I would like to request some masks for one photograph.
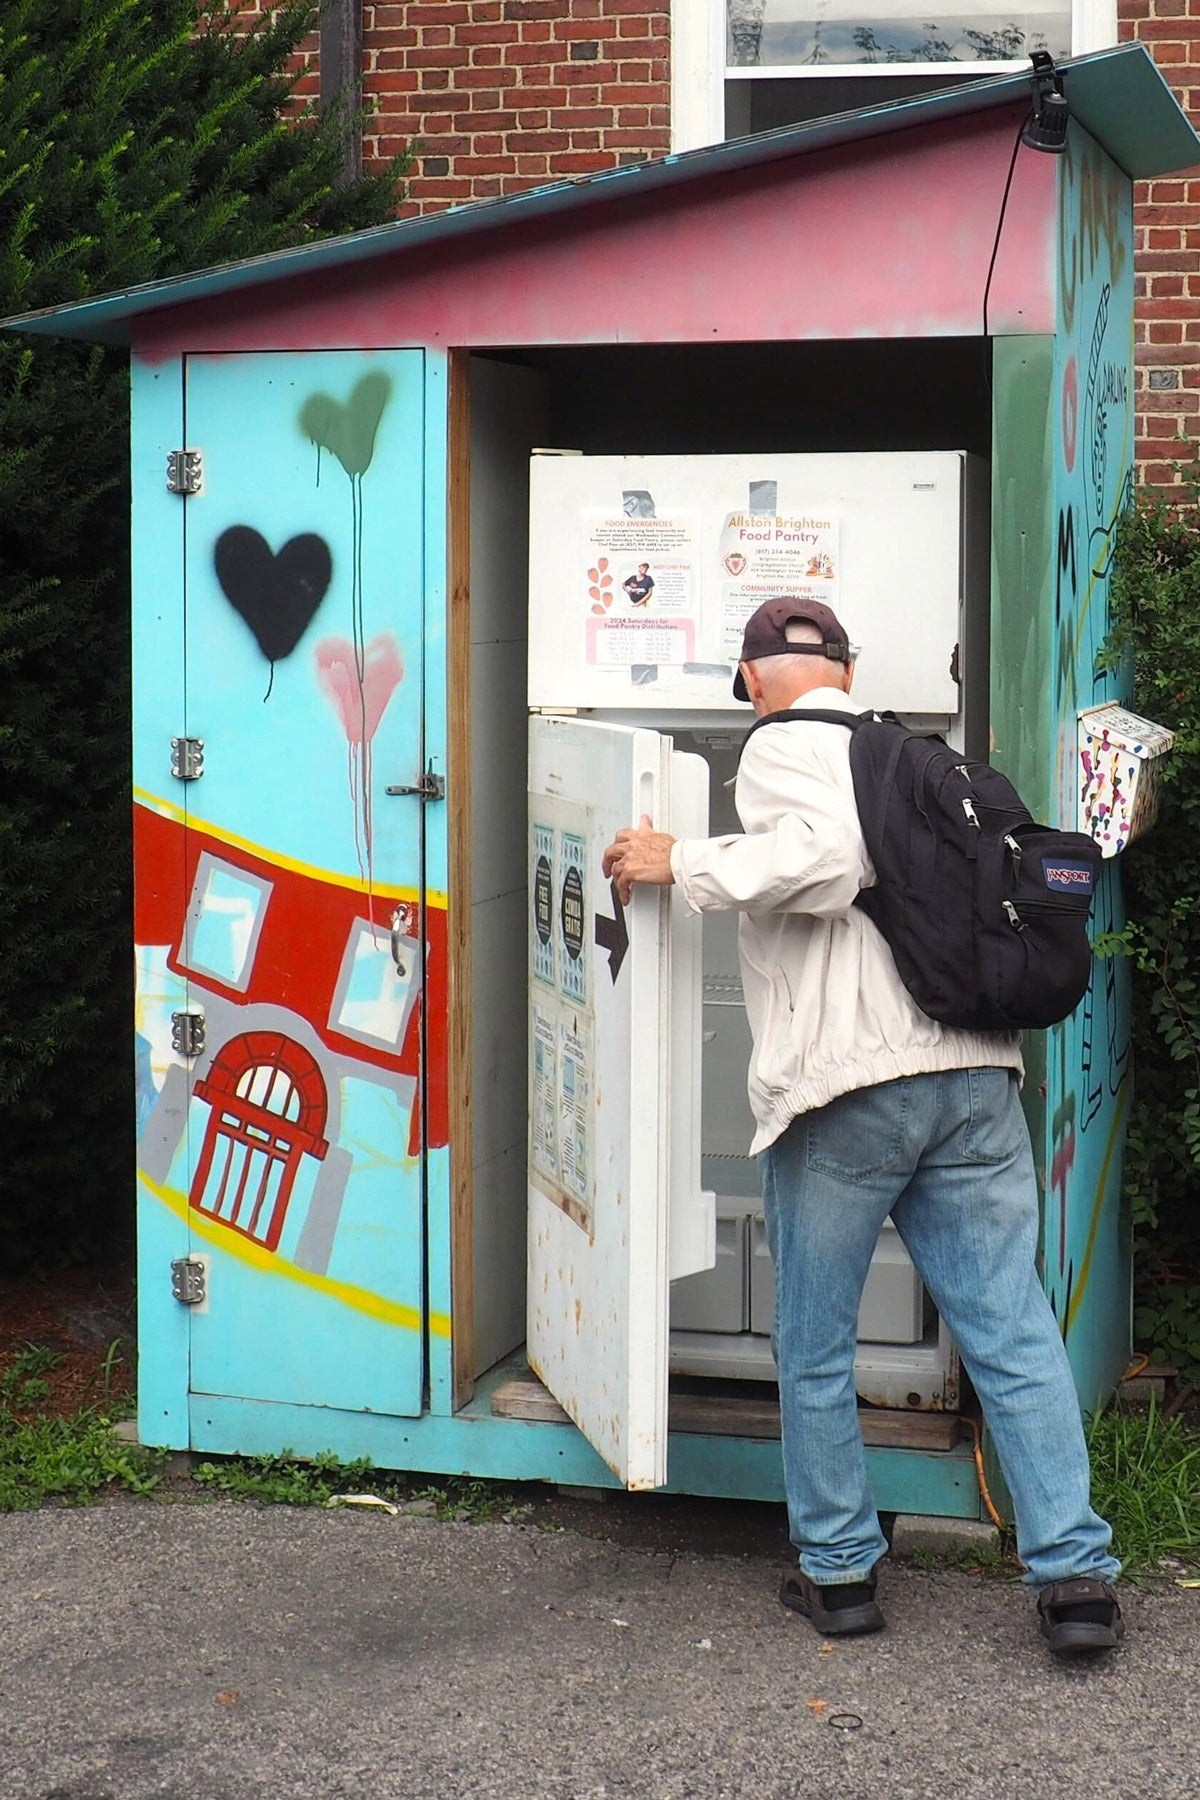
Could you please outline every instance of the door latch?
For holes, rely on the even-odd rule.
[[[184,1305],[202,1306],[207,1296],[205,1263],[198,1258],[186,1257],[171,1261],[171,1273],[172,1293],[175,1300]]]
[[[385,793],[391,796],[400,796],[415,795],[424,800],[444,800],[446,788],[445,779],[430,768],[416,784],[386,786]]]

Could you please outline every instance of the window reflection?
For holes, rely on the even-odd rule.
[[[1055,56],[1070,55],[1071,6],[1053,3],[1010,11],[997,9],[996,0],[956,0],[950,13],[918,11],[911,0],[727,0],[727,56],[734,67],[779,67],[993,62],[1023,60],[1035,49],[1047,49]]]

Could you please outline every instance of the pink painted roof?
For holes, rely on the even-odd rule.
[[[968,133],[983,120],[1001,118],[1029,101],[1029,75],[1021,72],[984,79],[643,164],[388,225],[25,315],[0,323],[23,332],[115,343],[130,343],[138,320],[199,301],[209,306],[250,289],[307,281],[325,283],[341,271],[354,270],[360,282],[374,260],[428,262],[432,256],[461,256],[464,242],[526,233],[537,228],[576,229],[585,214],[608,214],[604,230],[611,232],[653,200],[679,200],[679,213],[703,211],[705,188],[752,192],[781,166],[792,166],[800,179],[805,163],[853,148],[873,162],[897,161],[894,134],[939,126],[952,136]],[[1200,164],[1200,142],[1142,44],[1129,44],[1059,64],[1072,114],[1129,176],[1142,177]],[[258,292],[254,304],[261,312],[265,298]]]

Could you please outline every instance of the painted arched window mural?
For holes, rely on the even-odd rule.
[[[206,1078],[196,1083],[195,1094],[212,1108],[189,1196],[190,1206],[273,1251],[277,1248],[302,1158],[307,1155],[323,1161],[330,1146],[323,1135],[328,1111],[327,1091],[318,1064],[306,1049],[280,1032],[255,1031],[231,1039],[216,1056]]]

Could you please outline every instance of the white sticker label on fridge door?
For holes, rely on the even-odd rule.
[[[738,657],[746,620],[766,599],[783,594],[820,601],[836,610],[840,567],[838,521],[829,514],[819,511],[781,514],[728,513],[719,542],[722,636],[724,653],[733,661]]]
[[[587,1000],[587,973],[590,948],[587,929],[588,918],[587,839],[575,833],[564,831],[560,835],[559,872],[559,987],[565,998],[581,1003]]]
[[[556,1034],[554,1021],[535,1004],[532,1013],[532,1060],[530,1106],[531,1132],[531,1162],[535,1177],[540,1176],[552,1189],[558,1186],[559,1175],[558,1152],[558,1087]]]
[[[591,1053],[590,1032],[585,1036],[570,1026],[560,1023],[558,1035],[560,1185],[564,1209],[591,1235],[592,1214],[591,1156],[589,1138],[589,1100],[591,1084]]]
[[[591,1008],[594,978],[590,972],[596,957],[593,868],[600,863],[590,808],[558,796],[535,794],[530,803],[536,814],[530,825],[530,971],[529,1159],[532,1184],[591,1235],[594,1191],[590,1112],[593,1101],[594,1018]]]
[[[529,890],[532,913],[531,924],[531,972],[535,980],[551,988],[555,986],[554,894],[555,833],[551,827],[534,822],[531,828],[531,865]]]
[[[530,1112],[530,1158],[532,1183],[591,1237],[594,1201],[590,1110],[593,1056],[591,1023],[582,1016],[571,1024],[536,1005],[532,1012]]]

